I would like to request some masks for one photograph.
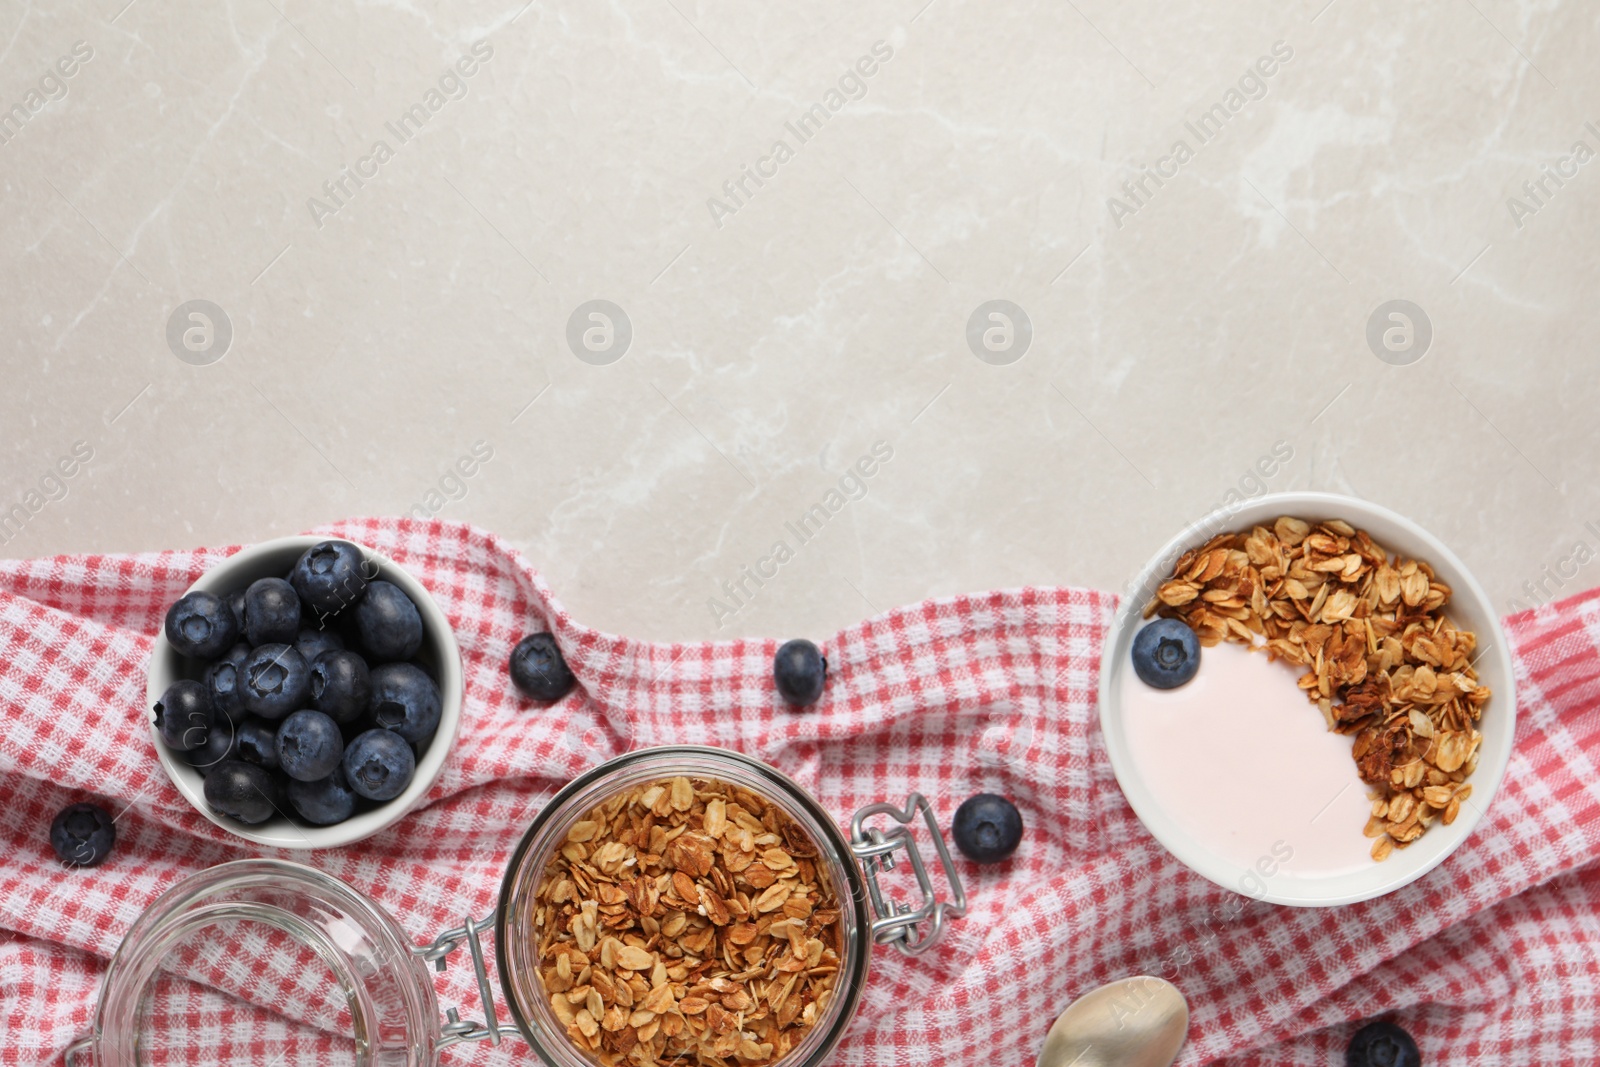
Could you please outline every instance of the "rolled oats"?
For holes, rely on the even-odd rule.
[[[699,1067],[765,1067],[782,1059],[802,1041],[827,1010],[841,964],[840,907],[830,877],[807,833],[774,804],[754,793],[721,780],[681,777],[631,787],[609,798],[576,822],[543,874],[534,915],[542,982],[556,1016],[574,1045],[604,1067],[677,1063]]]
[[[1352,737],[1352,754],[1362,780],[1373,787],[1366,836],[1373,838],[1372,859],[1380,861],[1419,838],[1435,820],[1451,825],[1472,788],[1464,782],[1477,766],[1482,735],[1476,727],[1491,693],[1479,683],[1472,664],[1476,635],[1455,627],[1444,611],[1452,592],[1426,562],[1392,557],[1367,534],[1335,519],[1314,525],[1286,515],[1270,526],[1222,534],[1182,555],[1143,613],[1183,619],[1207,648],[1227,639],[1305,668],[1298,685],[1320,711],[1329,729]]]

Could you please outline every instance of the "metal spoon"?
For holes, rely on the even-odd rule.
[[[1040,1050],[1036,1067],[1171,1067],[1185,1039],[1189,1013],[1182,993],[1168,981],[1149,976],[1136,976],[1103,985],[1079,997],[1064,1010],[1051,1027]]]

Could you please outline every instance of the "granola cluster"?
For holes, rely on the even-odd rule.
[[[704,1067],[762,1067],[780,1060],[804,1039],[831,1001],[840,965],[840,910],[831,880],[810,836],[775,804],[748,790],[714,779],[678,777],[628,788],[603,802],[574,824],[542,876],[534,916],[541,979],[555,1012],[574,1044],[601,1065],[679,1063]]]
[[[1365,533],[1335,519],[1312,526],[1294,517],[1279,517],[1272,527],[1223,534],[1184,554],[1145,612],[1184,620],[1207,648],[1225,640],[1248,645],[1305,668],[1298,685],[1321,711],[1330,729],[1354,737],[1352,753],[1373,805],[1364,834],[1375,839],[1371,856],[1380,861],[1419,838],[1436,819],[1450,825],[1473,788],[1465,781],[1477,765],[1481,735],[1475,726],[1491,693],[1472,669],[1475,634],[1456,628],[1443,612],[1452,592],[1425,562],[1392,557]]]

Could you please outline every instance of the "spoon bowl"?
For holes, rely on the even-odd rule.
[[[1103,985],[1075,999],[1058,1017],[1047,1034],[1037,1060],[1037,1067],[1170,1067],[1184,1043],[1189,1015],[1185,998],[1173,984],[1153,976],[1134,976]]]

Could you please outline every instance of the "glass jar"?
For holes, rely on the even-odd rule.
[[[293,975],[299,1015],[336,1039],[336,1061],[322,1044],[304,1054],[305,1064],[339,1062],[376,1067],[432,1067],[441,1051],[456,1043],[520,1037],[551,1067],[589,1067],[593,1062],[571,1042],[551,1007],[537,970],[533,901],[546,867],[574,824],[609,796],[647,781],[681,777],[722,780],[765,797],[808,833],[835,887],[840,911],[840,974],[833,997],[805,1037],[780,1063],[785,1067],[818,1067],[847,1032],[864,990],[874,944],[887,944],[911,956],[933,947],[948,921],[966,913],[964,892],[931,807],[921,795],[912,794],[903,807],[877,802],[853,814],[848,838],[812,796],[779,771],[737,752],[699,746],[668,746],[632,752],[597,766],[564,787],[531,823],[510,859],[494,913],[439,934],[426,946],[417,946],[385,910],[341,881],[311,868],[282,860],[256,859],[229,862],[191,876],[162,894],[132,926],[107,968],[91,1031],[67,1050],[67,1067],[129,1067],[195,1061],[197,1034],[218,1032],[195,1011],[195,984],[247,998],[263,973]],[[465,947],[476,981],[485,1021],[468,1021],[451,1007],[441,1020],[428,964],[442,972],[457,949]],[[916,904],[895,899],[878,878],[900,860],[907,864],[922,900]],[[491,928],[498,948],[496,969],[513,1025],[499,1023],[483,943]],[[919,820],[928,832],[948,896],[941,893],[913,834]],[[289,1041],[273,1067],[298,1067]],[[176,1016],[189,1020],[177,1035],[163,1031]]]

